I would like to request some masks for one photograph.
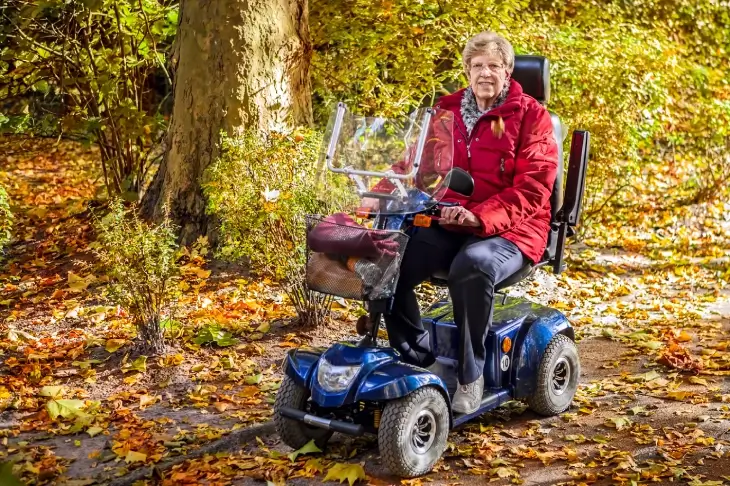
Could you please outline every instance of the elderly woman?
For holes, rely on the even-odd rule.
[[[475,180],[475,189],[470,198],[448,191],[444,200],[459,202],[459,206],[443,208],[439,225],[419,229],[411,238],[402,261],[401,272],[392,310],[385,319],[391,345],[401,353],[405,361],[428,368],[436,361],[430,349],[428,332],[423,327],[414,288],[437,272],[448,271],[448,285],[453,304],[455,322],[460,328],[458,388],[452,402],[454,411],[468,414],[478,409],[484,389],[483,370],[486,358],[485,339],[491,322],[494,286],[521,268],[527,260],[537,262],[545,251],[550,220],[549,199],[556,176],[558,153],[549,113],[535,99],[523,93],[521,86],[511,78],[514,62],[514,51],[509,42],[495,33],[483,32],[469,40],[463,52],[463,65],[470,86],[438,100],[436,107],[452,111],[455,115],[454,166],[467,170]]]

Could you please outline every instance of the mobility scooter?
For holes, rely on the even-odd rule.
[[[554,134],[560,150],[558,174],[550,200],[552,220],[547,249],[538,264],[529,263],[497,286],[492,323],[485,341],[489,357],[484,368],[485,391],[478,411],[464,415],[453,412],[450,401],[457,387],[457,357],[459,337],[449,300],[436,303],[422,313],[438,366],[425,369],[403,362],[397,352],[378,339],[381,318],[388,310],[398,276],[400,260],[412,229],[428,225],[446,203],[440,200],[448,190],[470,195],[474,182],[466,171],[451,167],[453,114],[434,108],[419,109],[401,125],[382,118],[355,117],[340,103],[328,126],[320,161],[329,191],[351,192],[353,202],[368,198],[377,200],[377,210],[360,215],[363,225],[340,213],[327,218],[308,217],[307,282],[311,290],[364,301],[372,325],[363,340],[337,343],[328,348],[302,348],[289,351],[284,361],[284,377],[274,405],[274,423],[283,442],[297,450],[312,440],[322,448],[335,431],[352,435],[377,434],[381,457],[392,473],[403,478],[427,474],[445,451],[449,430],[511,400],[525,400],[534,411],[548,417],[568,410],[577,388],[580,366],[572,325],[560,311],[519,298],[508,297],[503,290],[527,277],[539,267],[550,266],[556,274],[564,270],[563,256],[566,239],[572,235],[579,219],[589,148],[589,132],[577,130],[572,135],[567,174],[564,179],[562,148],[564,126],[553,114]],[[513,76],[528,94],[545,104],[549,96],[548,60],[538,56],[517,56]],[[444,283],[445,276],[434,275],[432,281]]]

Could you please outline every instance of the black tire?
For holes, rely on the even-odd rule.
[[[307,411],[306,407],[310,394],[309,390],[299,385],[289,376],[285,375],[276,396],[274,407],[274,422],[277,432],[284,443],[297,451],[313,439],[319,448],[323,449],[334,432],[310,426],[298,421],[284,417],[279,412],[282,407],[287,406],[298,410]]]
[[[405,478],[421,476],[429,472],[440,458],[446,448],[449,429],[449,409],[441,393],[433,387],[426,387],[417,390],[404,397],[387,403],[383,412],[378,433],[378,443],[381,456],[390,471],[395,475]]]
[[[568,337],[564,335],[557,335],[550,342],[540,362],[535,392],[527,400],[529,407],[535,412],[544,416],[553,416],[564,412],[569,408],[576,391],[580,374],[580,361],[575,343]]]

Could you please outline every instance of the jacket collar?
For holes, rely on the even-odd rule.
[[[487,112],[487,116],[498,116],[505,117],[512,114],[520,108],[523,90],[520,84],[515,80],[511,78],[508,95],[503,104]],[[444,96],[439,99],[436,105],[437,108],[447,109],[455,113],[460,119],[461,100],[466,88],[463,88],[449,95]]]

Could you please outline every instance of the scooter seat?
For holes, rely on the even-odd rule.
[[[536,267],[528,260],[519,270],[500,282],[495,287],[495,291],[499,291],[511,286],[519,282],[531,274]],[[432,275],[431,280],[435,285],[444,286],[448,286],[448,272],[444,271],[445,272],[437,272]]]

